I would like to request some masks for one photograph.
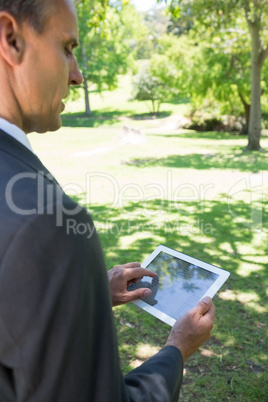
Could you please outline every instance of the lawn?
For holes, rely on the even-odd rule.
[[[149,118],[144,105],[126,101],[129,96],[123,85],[113,94],[105,93],[102,100],[96,93],[92,95],[94,106],[99,108],[91,118],[83,118],[79,112],[80,105],[69,107],[77,113],[64,116],[64,127],[58,132],[41,135],[31,135],[30,140],[36,152],[43,162],[55,175],[66,191],[86,206],[92,214],[102,242],[108,267],[131,261],[143,261],[160,243],[231,271],[231,276],[215,298],[216,316],[212,338],[193,356],[186,362],[181,401],[267,401],[268,389],[267,339],[268,195],[268,153],[243,152],[247,138],[227,133],[211,132],[200,133],[193,131],[168,129],[175,116],[183,113],[188,105],[176,104],[165,104],[160,119]],[[122,367],[124,373],[137,366],[161,348],[169,334],[169,327],[131,304],[114,309]],[[139,140],[122,136],[122,128],[125,124],[142,129],[144,135]],[[268,149],[268,135],[263,135],[262,147]]]

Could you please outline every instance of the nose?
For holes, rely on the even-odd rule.
[[[78,66],[76,59],[74,58],[72,67],[71,68],[69,76],[69,85],[78,86],[76,85],[81,85],[83,81],[83,77],[81,72]]]

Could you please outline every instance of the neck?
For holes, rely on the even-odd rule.
[[[15,77],[10,77],[6,72],[4,68],[3,69],[0,62],[0,89],[1,87],[0,96],[0,117],[4,119],[20,128],[25,132],[27,132],[26,127],[23,126],[22,112],[13,87],[10,83],[14,83]]]

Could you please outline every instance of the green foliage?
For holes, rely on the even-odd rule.
[[[147,27],[149,31],[152,40],[156,48],[160,37],[167,32],[167,29],[170,22],[170,18],[165,11],[165,10],[157,8],[152,8],[149,12],[143,13],[143,17],[144,23]]]
[[[151,75],[149,65],[142,67],[138,74],[134,77],[133,82],[133,100],[144,101],[152,101],[152,110],[154,113],[158,113],[161,104],[167,91],[166,90],[166,84],[157,77]]]
[[[99,1],[85,0],[77,5],[77,9],[79,29],[80,45],[76,51],[76,56],[84,78],[85,97],[88,98],[88,85],[94,85],[100,93],[105,88],[112,89],[116,88],[118,81],[118,75],[126,73],[130,68],[134,68],[133,62],[142,40],[142,36],[147,36],[147,28],[143,26],[141,17],[137,15],[134,6],[129,5],[127,1],[114,1],[110,4],[106,1],[101,2]]]
[[[187,36],[185,35],[178,37],[167,37],[164,44],[164,49],[170,60],[176,65],[178,70],[182,72],[182,80],[178,83],[184,86],[186,92],[188,92],[194,105],[200,107],[209,100],[218,110],[220,114],[230,114],[239,115],[244,113],[243,102],[249,105],[250,99],[250,51],[248,43],[248,34],[245,24],[241,24],[236,30],[229,29],[225,31],[215,33],[211,40],[208,36],[210,33],[202,32],[197,41],[196,34],[191,31]],[[166,47],[169,42],[169,48]]]
[[[158,9],[153,9],[148,12],[144,13],[141,12],[137,14],[142,21],[142,25],[143,29],[139,29],[139,40],[136,45],[137,48],[136,57],[138,60],[145,59],[149,59],[157,52],[158,46],[158,41],[161,36],[166,33],[170,18],[165,14],[164,10]]]
[[[97,11],[90,9],[91,2],[85,2],[80,4],[77,10],[78,14],[80,41],[80,46],[77,50],[76,56],[81,67],[84,77],[88,82],[96,84],[99,91],[105,86],[111,89],[115,87],[117,83],[117,75],[126,72],[130,62],[129,42],[130,32],[126,25],[125,20],[127,20],[127,14],[124,7],[120,10],[114,7],[108,6],[104,8],[100,5]]]
[[[216,100],[221,105],[222,109],[237,114],[239,111],[239,99],[241,103],[240,108],[244,107],[244,113],[248,127],[249,141],[248,149],[260,149],[261,109],[261,90],[263,86],[261,80],[261,73],[263,65],[268,56],[268,29],[267,25],[268,13],[268,0],[170,0],[169,5],[170,11],[173,15],[173,24],[176,19],[177,8],[179,7],[179,16],[185,22],[178,27],[189,27],[190,34],[202,48],[200,64],[207,67],[204,75],[198,73],[197,77],[201,80],[200,90],[194,92],[199,95],[195,99],[208,95]]]
[[[193,66],[196,56],[196,49],[195,44],[188,36],[184,35],[178,37],[172,34],[168,34],[161,37],[159,41],[159,52],[162,56],[165,56],[167,60],[166,64],[168,65],[170,87],[173,87],[173,91],[175,91],[181,95],[187,97],[192,95],[191,90],[191,81]]]
[[[172,68],[167,57],[164,55],[154,55],[149,62],[143,63],[138,74],[133,78],[133,100],[144,101],[151,101],[153,113],[158,113],[162,102],[166,102],[172,99],[176,92],[173,85],[174,79],[174,73],[177,73]]]
[[[175,92],[182,96],[191,98],[191,102],[194,109],[204,109],[204,107],[217,117],[223,114],[230,114],[238,116],[244,113],[243,104],[241,100],[241,96],[244,102],[249,102],[250,92],[249,79],[249,70],[243,64],[243,60],[248,54],[247,50],[241,41],[233,40],[239,50],[236,54],[232,52],[232,41],[227,35],[222,38],[215,36],[212,43],[209,43],[205,40],[201,40],[197,43],[194,36],[192,34],[177,36],[171,34],[162,36],[159,42],[159,52],[167,61],[168,68],[164,67],[163,71],[169,71],[170,73],[166,78]]]
[[[211,41],[203,40],[198,42],[192,63],[192,67],[190,85],[192,97],[192,102],[195,108],[203,109],[203,105],[211,104],[211,112],[218,111],[218,116],[227,114],[237,116],[243,115],[247,118],[250,105],[250,51],[248,45],[248,32],[242,26],[236,30],[228,30],[214,35]]]
[[[248,20],[253,23],[258,21],[260,30],[267,30],[266,16],[268,12],[268,4],[266,0],[187,0],[156,0],[160,3],[162,2],[167,4],[172,15],[176,18],[188,15],[189,17],[198,16],[199,21],[208,28],[229,27],[232,22],[238,17],[244,17]],[[268,36],[265,33],[263,38]]]

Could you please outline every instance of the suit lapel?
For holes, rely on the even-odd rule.
[[[20,160],[21,162],[40,174],[41,174],[48,180],[52,182],[57,185],[60,185],[57,181],[48,170],[42,163],[38,157],[26,147],[18,141],[8,134],[0,129],[0,151],[3,151],[8,154],[15,158],[16,160]]]

